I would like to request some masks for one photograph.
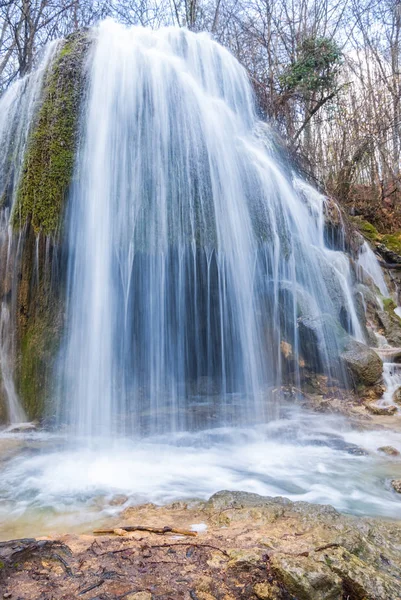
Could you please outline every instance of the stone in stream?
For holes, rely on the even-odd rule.
[[[372,414],[374,415],[385,416],[390,416],[394,415],[397,411],[397,407],[392,405],[386,406],[379,406],[375,404],[373,404],[369,403],[365,405],[366,410]]]
[[[389,456],[398,456],[401,454],[400,453],[397,449],[392,446],[382,446],[377,449],[378,451],[383,453]]]
[[[393,488],[397,493],[401,494],[401,479],[391,480],[391,484]]]

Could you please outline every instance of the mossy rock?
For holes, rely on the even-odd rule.
[[[372,242],[376,242],[381,240],[381,235],[375,227],[369,222],[358,217],[350,217],[352,222],[362,234],[366,238]]]
[[[401,232],[395,232],[397,233],[384,235],[381,237],[381,241],[386,247],[386,248],[395,253],[399,255],[401,255]]]
[[[398,307],[392,298],[383,298],[383,306],[385,311],[389,312],[393,313],[393,311]]]
[[[28,220],[36,233],[56,236],[60,231],[66,198],[72,177],[77,143],[80,107],[84,86],[84,74],[83,63],[89,44],[89,38],[87,32],[80,32],[69,37],[64,41],[60,51],[49,68],[45,81],[41,107],[29,140],[22,173],[17,193],[17,198],[13,216],[13,227],[20,230]]]
[[[53,371],[63,328],[65,267],[61,259],[61,252],[59,248],[49,245],[43,236],[37,240],[32,227],[28,227],[25,235],[21,258],[18,268],[19,287],[17,297],[17,346],[16,379],[17,391],[29,419],[40,419],[45,415],[47,403],[52,395]]]
[[[57,326],[57,317],[54,311],[45,314],[42,310],[25,332],[21,341],[21,352],[19,380],[19,393],[23,402],[24,408],[30,420],[41,419],[46,411],[47,403],[52,393],[53,366],[59,343],[61,327]]]

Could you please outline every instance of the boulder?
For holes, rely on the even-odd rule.
[[[323,562],[317,561],[315,557],[296,557],[280,554],[276,554],[271,559],[271,564],[272,572],[280,583],[281,581],[287,591],[299,600],[339,600],[343,598],[342,591],[342,579]]]
[[[383,370],[383,362],[375,351],[358,341],[350,339],[341,354],[341,359],[355,385],[361,385],[370,386],[375,384],[381,379]]]

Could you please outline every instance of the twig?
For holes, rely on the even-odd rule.
[[[84,595],[85,594],[90,591],[99,587],[104,584],[105,580],[106,579],[102,579],[97,582],[86,588],[80,592],[79,591],[78,596]]]
[[[116,527],[112,529],[104,529],[96,530],[92,533],[101,535],[104,534],[114,534],[116,530],[121,530],[126,532],[143,531],[156,534],[163,535],[169,533],[188,536],[195,537],[197,536],[197,532],[193,531],[183,530],[174,528],[167,526],[161,528],[142,526],[136,525],[138,526],[126,526]]]
[[[60,561],[64,567],[66,572],[69,576],[73,576],[72,570],[65,559],[57,553],[55,552],[54,551],[51,555],[51,557],[56,559]]]
[[[332,548],[339,548],[341,545],[338,543],[329,543],[331,544],[327,544],[314,549],[314,552],[317,552]]]
[[[126,548],[123,548],[115,550],[109,550],[105,552],[95,554],[97,555],[95,556],[102,556],[110,554],[114,554],[121,553],[127,551],[131,551],[132,554],[133,548],[128,547],[124,547]]]
[[[215,546],[207,544],[200,544],[182,543],[178,542],[178,543],[165,544],[159,545],[148,545],[147,547],[152,549],[157,548],[166,548],[178,546],[189,546],[195,548],[208,548],[216,550],[220,552],[228,558],[230,558],[227,552]],[[101,553],[97,554],[97,556],[103,556],[109,554],[114,554],[121,553],[127,551],[131,551],[131,552],[135,549],[131,547],[122,548],[115,550],[111,550]]]
[[[155,545],[151,545],[148,547],[153,548],[173,547],[178,546],[190,546],[194,548],[208,548],[216,550],[220,552],[228,558],[230,558],[228,553],[226,551],[219,548],[215,546],[208,544],[202,544],[180,543],[170,543],[172,544]]]

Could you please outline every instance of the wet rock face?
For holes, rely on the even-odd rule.
[[[377,314],[377,318],[379,325],[383,328],[385,337],[389,343],[397,347],[401,347],[401,320],[393,313],[385,311],[379,311]]]
[[[324,206],[325,228],[325,240],[328,247],[337,250],[341,250],[345,249],[351,256],[357,256],[364,239],[355,227],[351,223],[348,216],[333,198],[327,197]]]
[[[196,537],[161,536],[140,531],[124,536],[62,536],[59,540],[42,542],[31,540],[0,544],[0,590],[17,598],[72,598],[78,595],[107,600],[122,598],[145,600],[187,599],[192,600],[332,600],[394,600],[401,597],[401,530],[397,523],[343,516],[330,506],[320,506],[245,493],[224,491],[216,494],[207,501],[178,502],[166,507],[147,505],[130,508],[107,526],[117,529],[118,524],[160,527],[167,525],[188,531],[194,523],[203,523],[208,526]]]
[[[400,387],[395,390],[395,391],[392,398],[395,403],[401,405],[401,387]]]
[[[343,362],[350,374],[351,378],[356,385],[362,384],[368,386],[373,385],[381,379],[383,370],[383,365],[382,361],[376,352],[367,346],[354,340],[350,340],[346,346],[341,356]]]

